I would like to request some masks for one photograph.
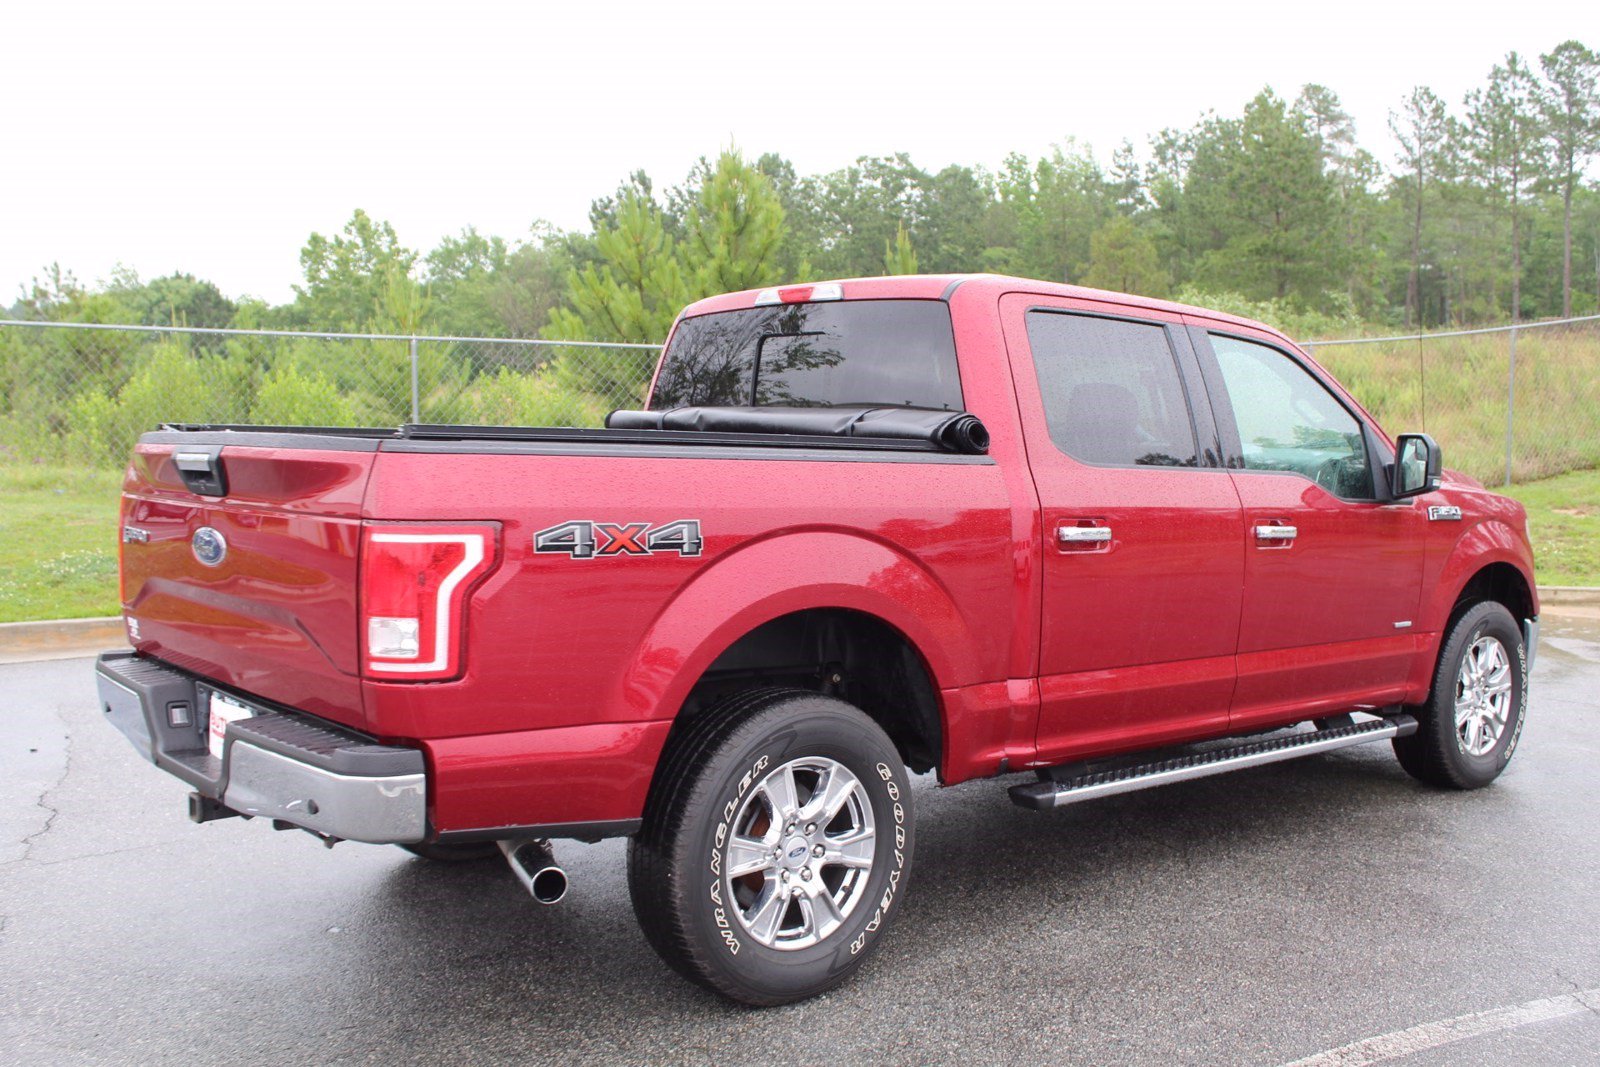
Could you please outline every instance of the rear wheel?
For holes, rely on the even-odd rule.
[[[1401,766],[1416,779],[1441,787],[1463,789],[1483,787],[1499,776],[1513,755],[1522,729],[1527,680],[1526,653],[1522,632],[1510,612],[1498,602],[1480,602],[1462,613],[1444,635],[1429,702],[1415,710],[1420,727],[1414,735],[1392,741]]]
[[[737,696],[704,713],[665,752],[646,809],[644,825],[630,846],[629,883],[636,914],[647,939],[669,965],[691,980],[739,1002],[767,1006],[806,998],[840,983],[861,965],[884,931],[905,890],[913,848],[908,776],[892,743],[877,724],[850,704],[807,691],[769,690]]]

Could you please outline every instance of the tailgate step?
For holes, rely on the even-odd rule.
[[[1012,787],[1009,792],[1013,802],[1022,807],[1043,810],[1083,801],[1330,751],[1410,735],[1417,730],[1417,722],[1409,715],[1398,714],[1375,720],[1239,744],[1156,761]]]

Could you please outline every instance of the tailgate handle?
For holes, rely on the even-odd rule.
[[[173,453],[172,462],[189,492],[204,496],[221,497],[227,495],[227,479],[221,456],[223,446],[191,446],[180,448]]]

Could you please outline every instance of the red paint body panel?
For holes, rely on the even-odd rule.
[[[228,496],[216,501],[188,493],[171,462],[172,446],[139,445],[127,474],[122,505],[122,523],[148,533],[150,540],[122,545],[121,580],[124,612],[130,618],[130,640],[134,648],[237,689],[355,727],[365,726],[358,673],[356,603],[361,504],[373,457],[372,453],[235,447],[227,450]],[[226,537],[228,554],[216,568],[199,563],[189,542],[196,529],[209,525]]]
[[[189,494],[171,463],[172,444],[141,444],[125,481],[124,521],[150,537],[123,547],[123,599],[138,649],[243,691],[426,750],[435,831],[637,819],[673,720],[700,674],[729,646],[761,624],[799,610],[837,607],[874,615],[911,641],[939,693],[945,783],[1064,760],[1083,759],[1425,696],[1440,633],[1462,588],[1483,565],[1507,563],[1533,585],[1521,506],[1456,481],[1409,505],[1349,505],[1296,476],[1207,469],[1099,468],[1076,462],[1052,444],[1022,316],[1037,305],[1227,330],[1288,346],[1259,324],[1159,301],[1019,279],[976,276],[845,280],[844,299],[948,299],[965,404],[991,432],[990,461],[906,462],[743,449],[575,454],[492,440],[427,450],[383,442],[374,451],[226,446],[229,495],[217,501]],[[444,683],[361,680],[358,638],[360,532],[375,522],[495,524],[498,559],[465,601],[462,675]],[[566,521],[663,524],[692,519],[702,524],[703,552],[586,558],[534,551],[534,533]],[[1249,527],[1267,516],[1292,520],[1303,534],[1286,554],[1256,549]],[[1114,527],[1105,548],[1062,550],[1055,526],[1085,521]],[[198,563],[188,541],[201,524],[221,530],[231,551],[215,569]],[[701,300],[684,317],[753,306],[753,291]],[[1462,522],[1428,522],[1429,504],[1461,506]]]
[[[428,740],[423,743],[430,765],[430,822],[440,831],[635,819],[642,812],[652,773],[671,725],[667,720],[647,723],[594,724],[572,727]]]

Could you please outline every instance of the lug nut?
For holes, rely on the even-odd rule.
[[[823,856],[825,851],[824,846],[818,843],[813,849],[813,856],[819,858]]]
[[[807,825],[805,830],[806,834],[810,835],[816,833],[816,825],[813,823]]]
[[[811,871],[809,867],[806,867],[801,869],[801,878],[808,881],[811,877]]]

